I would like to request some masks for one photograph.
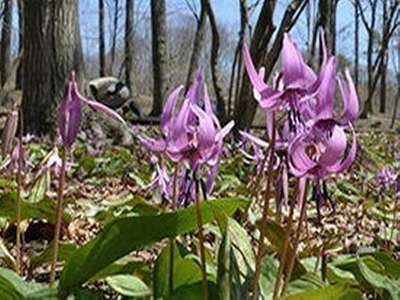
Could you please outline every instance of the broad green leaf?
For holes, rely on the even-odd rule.
[[[269,255],[265,255],[262,263],[260,280],[259,282],[260,294],[266,299],[272,298],[273,290],[275,282],[278,269],[279,262],[275,259]]]
[[[77,287],[84,283],[97,273],[115,261],[133,251],[150,245],[158,241],[168,237],[172,237],[195,230],[197,226],[195,217],[194,206],[192,206],[172,212],[156,215],[125,218],[118,219],[108,224],[100,234],[94,239],[75,252],[65,266],[61,276],[60,285],[60,289],[64,292],[72,288]],[[242,199],[221,199],[219,200],[203,202],[201,205],[201,210],[204,224],[212,221],[216,218],[212,211],[215,209],[222,211],[229,215],[233,213],[239,208],[249,203]]]
[[[38,178],[37,179],[34,184],[30,191],[29,198],[28,196],[27,202],[32,203],[37,203],[44,199],[45,198],[45,194],[49,187],[50,183],[50,173],[51,172],[47,171]]]
[[[204,299],[202,283],[200,282],[195,284],[189,285],[185,285],[176,290],[172,296],[165,299],[172,300],[202,300]],[[219,299],[217,286],[213,283],[212,282],[208,282],[208,299],[218,300]]]
[[[347,287],[338,285],[339,286],[329,286],[311,290],[306,291],[289,295],[286,299],[289,300],[358,300],[362,300],[363,298],[362,294],[358,291]]]
[[[53,258],[53,252],[54,248],[53,243],[50,243],[46,250],[42,253],[39,255],[32,257],[30,261],[30,267],[33,269],[40,266],[40,265],[51,262]],[[72,254],[77,248],[76,244],[70,243],[59,243],[58,261],[67,261]]]
[[[240,224],[232,218],[228,218],[228,230],[233,246],[241,253],[242,257],[246,264],[249,269],[254,272],[255,268],[255,256],[253,248],[250,237],[244,228],[240,226]]]
[[[360,269],[357,257],[352,256],[348,256],[343,258],[339,258],[330,264],[331,265],[345,271],[351,272],[359,283],[364,287],[369,287],[368,281],[365,278],[360,270]],[[368,268],[378,273],[383,274],[385,271],[383,265],[376,260],[372,256],[368,255],[367,256],[363,256],[359,259],[368,266]]]
[[[326,284],[322,281],[318,275],[311,273],[307,273],[302,276],[298,279],[295,280],[291,282],[288,288],[289,293],[292,294],[299,293],[311,290],[322,288],[326,286]]]
[[[134,275],[139,278],[144,279],[147,283],[147,279],[150,279],[151,275],[148,266],[144,262],[140,261],[135,261],[130,257],[125,257],[110,265],[99,272],[93,277],[90,279],[89,283],[112,276],[116,275],[127,274]]]
[[[38,203],[30,203],[22,201],[21,209],[21,213],[22,219],[35,219],[39,220],[44,219],[54,224],[55,223],[56,207],[56,201],[46,198]],[[0,195],[0,217],[5,217],[11,222],[15,222],[15,209],[16,193],[9,193]],[[69,223],[71,220],[71,216],[64,212],[63,217],[63,223]]]
[[[384,266],[386,272],[385,273],[395,279],[400,279],[400,262],[397,260],[393,259],[389,253],[383,252],[376,252],[372,254],[374,258]]]
[[[358,262],[360,269],[360,270],[364,277],[375,289],[382,290],[386,290],[390,295],[393,300],[399,300],[400,298],[400,281],[397,281],[393,280],[386,276],[380,274],[372,270],[360,259],[359,258]]]
[[[229,231],[226,230],[223,235],[221,243],[219,247],[218,254],[217,267],[218,265],[217,274],[217,284],[220,296],[220,298],[224,300],[226,299],[230,299],[231,290],[231,286],[233,283],[230,279],[230,274],[235,271],[230,269],[232,268],[231,261],[231,241]]]
[[[330,283],[350,283],[357,284],[354,274],[348,271],[342,270],[332,265],[328,264],[327,271],[327,277]]]
[[[39,284],[26,282],[14,272],[8,269],[0,268],[0,293],[1,299],[10,300],[8,299],[29,300],[37,300],[41,299],[48,300],[57,300],[57,290],[55,289],[49,288]]]
[[[201,270],[198,264],[191,259],[186,259],[182,257],[178,247],[174,243],[173,258],[173,291],[181,286],[195,283],[202,280]],[[156,262],[154,274],[154,289],[155,297],[164,297],[169,295],[170,287],[170,262],[171,248],[169,243],[162,251]]]
[[[151,293],[150,289],[146,285],[143,281],[136,277],[131,275],[114,275],[116,276],[106,277],[106,281],[110,286],[114,290],[122,295],[126,296],[135,297],[145,297],[150,295]]]

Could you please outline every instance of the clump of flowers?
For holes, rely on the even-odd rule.
[[[375,179],[378,185],[379,189],[379,193],[382,197],[385,193],[385,192],[389,192],[390,190],[394,190],[397,198],[400,198],[400,176],[399,172],[395,167],[391,166],[387,166],[382,169],[383,170],[378,171],[375,177]]]
[[[56,218],[53,255],[51,265],[50,278],[50,282],[54,283],[56,272],[56,264],[58,256],[58,251],[63,209],[64,187],[65,183],[66,171],[69,166],[67,162],[67,154],[71,149],[77,138],[80,128],[81,123],[82,103],[87,105],[95,111],[104,113],[108,116],[119,121],[126,126],[126,122],[118,113],[104,105],[96,101],[90,100],[86,98],[79,92],[78,85],[75,78],[75,72],[72,71],[68,82],[65,88],[63,99],[59,108],[58,117],[58,128],[61,140],[62,148],[60,158],[55,150],[49,154],[48,158],[42,165],[41,171],[46,171],[52,167],[59,176],[59,184],[57,201]]]
[[[218,169],[220,158],[223,152],[223,140],[233,127],[233,121],[222,128],[216,116],[213,111],[206,84],[204,83],[202,75],[199,71],[194,81],[182,99],[179,97],[184,86],[179,86],[171,93],[166,102],[160,120],[163,137],[159,139],[154,139],[144,136],[140,137],[140,141],[145,148],[164,159],[168,159],[176,164],[174,173],[171,177],[164,165],[157,166],[157,176],[151,186],[158,185],[165,198],[170,198],[173,208],[177,206],[185,206],[193,202],[195,203],[198,231],[204,295],[208,295],[208,289],[204,243],[200,205],[200,198],[206,199],[212,188]],[[170,269],[170,274],[174,273]]]
[[[339,174],[349,168],[355,158],[357,147],[356,136],[352,123],[357,119],[359,112],[358,96],[348,70],[342,75],[337,73],[337,64],[335,56],[329,56],[323,36],[324,32],[319,30],[322,54],[322,62],[318,75],[305,62],[301,53],[293,42],[288,34],[284,35],[281,61],[282,65],[280,73],[275,77],[273,86],[269,86],[264,80],[264,69],[257,71],[254,66],[248,48],[244,45],[243,52],[247,74],[253,86],[254,96],[267,116],[267,124],[269,156],[272,161],[267,169],[267,174],[271,172],[275,164],[283,164],[288,167],[290,176],[299,178],[298,195],[305,195],[310,181],[314,190],[312,194],[317,206],[318,219],[320,219],[320,208],[323,202],[327,201],[333,206],[334,202],[328,192],[326,179],[334,175]],[[301,214],[294,244],[296,250],[302,223],[305,217],[306,200],[299,197],[298,201],[301,206]],[[337,86],[343,101],[343,110],[340,114],[334,110]],[[294,257],[289,261],[286,279],[282,292],[282,296],[287,288],[294,262]],[[253,299],[256,299],[258,292],[259,262],[256,267]],[[278,295],[280,275],[285,261],[281,262],[274,293],[274,299]],[[286,116],[280,124],[276,124],[275,116],[277,112]],[[259,161],[263,154],[256,149],[252,160]],[[257,140],[245,134],[244,138],[254,144]],[[264,243],[260,242],[260,246],[258,258],[262,257]],[[264,238],[264,229],[261,228],[260,241]],[[275,158],[280,156],[280,160],[274,163]],[[348,133],[352,133],[352,138],[348,139]],[[267,216],[265,212],[262,222],[264,222]],[[258,146],[265,143],[257,142]]]
[[[179,86],[171,93],[166,102],[160,120],[160,124],[163,135],[161,139],[155,139],[145,136],[140,137],[141,144],[153,153],[158,155],[163,154],[165,157],[178,164],[182,170],[178,172],[180,186],[189,191],[184,193],[181,188],[178,190],[180,196],[177,204],[186,205],[190,203],[190,199],[191,191],[198,185],[202,188],[204,194],[208,194],[211,190],[223,150],[223,139],[230,131],[233,127],[234,123],[232,121],[222,128],[216,116],[213,111],[206,84],[204,83],[201,73],[198,73],[194,82],[191,86],[181,102],[179,104],[179,99],[183,86]],[[166,190],[165,184],[168,180],[171,184],[173,180],[169,180],[168,172],[162,167],[158,167],[157,172],[157,181],[166,196],[171,193]],[[187,199],[182,195],[188,195]]]

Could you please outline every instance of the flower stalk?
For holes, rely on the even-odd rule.
[[[253,286],[253,292],[252,299],[254,300],[258,299],[258,291],[259,281],[261,270],[262,259],[264,255],[265,249],[265,245],[264,241],[266,234],[266,227],[265,225],[267,220],[269,207],[269,200],[271,192],[271,184],[273,179],[273,175],[274,157],[274,152],[276,135],[275,124],[275,114],[273,113],[271,114],[272,122],[272,128],[271,141],[269,149],[269,153],[267,171],[267,177],[265,195],[262,214],[260,230],[260,235],[257,255],[256,258],[255,272]]]
[[[174,254],[175,238],[173,237],[169,239],[170,252],[169,263],[169,294],[172,295],[174,288],[174,284],[173,280],[174,276]],[[173,182],[172,203],[172,210],[176,210],[176,193],[177,195],[176,188],[177,180],[179,168],[179,164],[178,163],[175,167],[173,178]]]
[[[300,237],[305,219],[306,213],[307,194],[309,182],[309,180],[301,177],[299,185],[302,185],[299,192],[300,196],[299,197],[301,205],[300,217],[297,229],[295,235],[293,245],[293,254],[289,261],[286,275],[283,287],[281,294],[281,297],[284,297],[288,287],[293,269],[296,257],[297,257],[297,252],[300,240]]]
[[[276,299],[278,295],[280,287],[281,280],[283,273],[284,268],[287,260],[287,255],[289,244],[290,233],[292,229],[293,223],[293,219],[294,207],[296,203],[296,201],[291,201],[289,211],[288,222],[286,227],[286,231],[284,243],[281,255],[281,258],[275,283],[274,288],[273,295],[273,299]]]
[[[21,241],[21,194],[23,182],[22,175],[22,171],[24,160],[23,146],[22,142],[23,130],[23,125],[22,110],[20,110],[20,126],[18,146],[18,153],[19,151],[17,166],[18,164],[17,171],[17,182],[16,205],[16,271],[18,275],[21,275],[22,264]]]
[[[59,243],[62,221],[63,207],[64,191],[66,171],[66,155],[67,149],[64,147],[62,147],[61,154],[61,159],[62,163],[60,172],[59,181],[59,185],[57,201],[56,216],[56,221],[54,239],[53,251],[53,255],[51,265],[50,279],[50,283],[53,284],[55,280],[56,274],[56,267],[58,256],[59,247]]]
[[[195,172],[196,188],[195,206],[196,218],[198,229],[199,246],[200,250],[201,269],[202,271],[202,280],[204,299],[207,300],[208,298],[208,284],[207,279],[206,262],[205,251],[204,242],[203,227],[201,211],[200,206],[200,198],[199,183],[197,179],[197,172]]]

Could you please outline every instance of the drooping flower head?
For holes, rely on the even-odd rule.
[[[355,158],[357,146],[356,141],[356,136],[352,123],[357,119],[359,112],[358,96],[348,70],[342,75],[337,73],[337,64],[335,56],[329,56],[325,43],[323,30],[319,30],[320,43],[322,52],[322,62],[318,73],[313,71],[305,62],[300,52],[288,34],[284,34],[281,57],[281,71],[274,79],[272,86],[268,86],[264,79],[265,69],[256,70],[247,47],[243,48],[244,59],[248,75],[254,90],[254,95],[260,106],[267,115],[267,121],[271,121],[270,114],[277,111],[287,111],[286,117],[282,121],[280,130],[278,123],[276,130],[279,151],[283,154],[283,161],[287,161],[291,174],[297,177],[311,179],[314,184],[314,197],[317,201],[318,214],[322,197],[333,203],[327,191],[325,179],[331,175],[338,174],[349,168]],[[343,110],[340,114],[334,110],[338,86],[343,103]],[[267,131],[270,137],[272,128],[267,124]],[[352,138],[347,137],[351,134]]]
[[[143,136],[139,138],[144,147],[153,152],[164,154],[173,161],[182,164],[187,164],[189,168],[193,173],[190,179],[202,177],[197,173],[203,168],[214,168],[218,169],[219,160],[223,150],[223,139],[233,127],[233,121],[222,128],[216,116],[213,111],[206,84],[203,81],[202,75],[199,71],[196,77],[182,101],[178,99],[184,86],[180,86],[171,93],[166,102],[160,120],[160,125],[163,135],[161,139],[154,139]],[[206,171],[210,178],[215,176],[215,169]],[[208,185],[212,186],[211,182],[207,181]],[[192,189],[191,185],[184,183]]]
[[[113,110],[102,104],[96,101],[90,100],[82,96],[79,91],[75,77],[75,72],[72,71],[64,92],[64,96],[59,109],[58,120],[58,127],[63,146],[70,149],[76,139],[79,132],[81,120],[81,102],[85,103],[92,109],[96,111],[105,113],[110,117],[119,121],[126,126],[126,123],[120,115]]]
[[[148,150],[165,153],[172,160],[178,162],[187,162],[191,168],[196,168],[203,164],[212,165],[216,164],[219,156],[222,150],[223,143],[223,139],[232,128],[234,124],[233,121],[229,123],[222,129],[220,124],[213,111],[207,89],[207,87],[203,82],[201,74],[199,74],[179,107],[178,98],[183,87],[181,85],[171,93],[166,103],[160,120],[160,124],[164,137],[161,139],[156,140],[145,137],[140,138],[142,143]],[[201,87],[203,87],[204,94],[202,98]],[[201,107],[203,101],[204,108]]]
[[[8,114],[5,127],[3,131],[2,142],[2,156],[5,157],[9,154],[11,148],[15,137],[18,125],[18,112],[17,110],[13,110],[8,113]]]

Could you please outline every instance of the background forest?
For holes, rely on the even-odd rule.
[[[400,119],[400,0],[0,0],[0,126],[2,136],[0,162],[0,299],[344,299],[400,299]]]

